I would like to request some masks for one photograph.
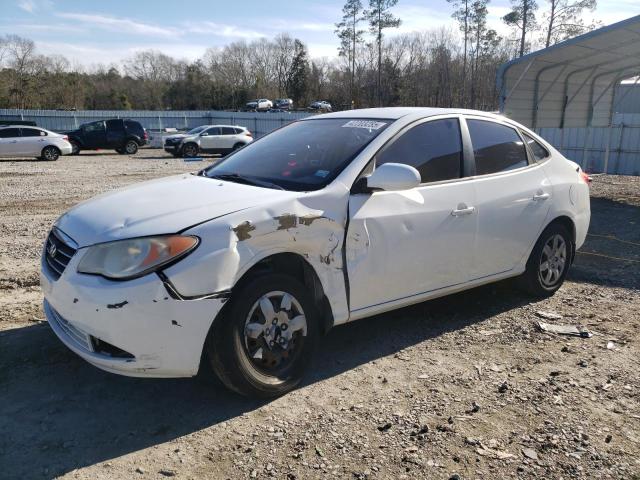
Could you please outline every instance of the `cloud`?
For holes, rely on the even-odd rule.
[[[36,8],[36,4],[31,0],[22,0],[18,2],[18,7],[25,11],[29,13],[33,13]]]
[[[128,19],[105,15],[95,14],[65,13],[59,13],[55,16],[62,18],[92,25],[97,28],[114,32],[143,35],[170,38],[175,38],[181,36],[182,32],[172,27],[166,27],[135,21]]]
[[[217,22],[204,21],[202,22],[185,24],[186,31],[192,33],[209,35],[228,38],[251,39],[255,39],[264,37],[267,35],[254,30],[240,28],[234,25],[215,23]]]

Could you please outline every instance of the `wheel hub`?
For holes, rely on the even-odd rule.
[[[306,336],[307,330],[306,318],[299,302],[290,293],[275,291],[264,295],[253,305],[245,322],[245,346],[252,361],[260,367],[275,368],[282,366],[298,348],[301,338]]]

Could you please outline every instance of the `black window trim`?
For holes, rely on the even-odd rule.
[[[490,117],[486,117],[479,115],[467,114],[463,114],[464,123],[466,124],[467,120],[477,120],[491,122],[513,129],[521,140],[525,148],[527,159],[527,165],[516,169],[479,175],[475,174],[475,157],[468,127],[466,126],[467,137],[470,149],[470,154],[473,160],[474,170],[474,177],[468,177],[472,179],[481,178],[485,178],[493,176],[500,176],[514,173],[537,167],[543,164],[545,162],[536,162],[518,126],[503,120]]]
[[[551,152],[548,147],[541,142],[534,136],[529,132],[522,130],[524,129],[518,128],[519,132],[525,143],[527,150],[530,154],[531,162],[535,164],[541,164],[545,163],[550,160],[552,156]],[[529,137],[539,145],[545,150],[547,154],[544,158],[539,161],[535,159],[535,156],[527,141],[526,140],[525,135]]]
[[[390,138],[372,155],[370,160],[361,171],[354,182],[354,186],[363,176],[369,176],[363,174],[370,166],[373,162],[373,167],[372,174],[375,169],[376,158],[381,152],[410,130],[415,127],[431,121],[454,119],[458,120],[462,152],[461,171],[461,177],[453,179],[430,182],[422,182],[415,188],[421,188],[468,180],[474,177],[468,174],[475,174],[475,163],[473,163],[473,151],[469,157],[468,145],[465,141],[465,136],[468,136],[468,130],[461,114],[443,114],[420,118],[413,121],[403,127]],[[385,191],[373,191],[372,193],[385,193]]]

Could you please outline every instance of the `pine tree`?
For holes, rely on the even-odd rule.
[[[350,89],[351,105],[354,105],[355,93],[355,69],[357,45],[362,41],[364,30],[359,30],[358,25],[365,19],[362,15],[363,11],[363,7],[360,0],[347,0],[342,10],[343,16],[340,22],[335,24],[336,28],[335,32],[340,40],[339,55],[347,57],[350,65]]]

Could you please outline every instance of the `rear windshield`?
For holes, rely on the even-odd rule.
[[[361,151],[392,122],[388,120],[339,118],[341,119],[318,119],[294,122],[267,135],[228,156],[220,162],[204,171],[205,176],[237,175],[274,184],[288,190],[300,191],[317,190],[329,184]]]

